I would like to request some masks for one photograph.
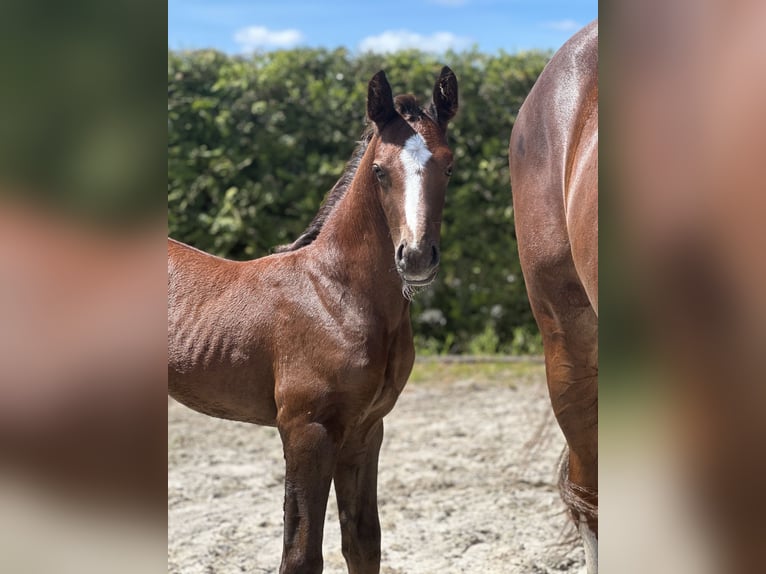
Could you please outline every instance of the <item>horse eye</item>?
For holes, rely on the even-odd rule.
[[[378,180],[382,180],[384,177],[385,173],[383,169],[377,164],[373,164],[373,171]]]
[[[453,167],[451,166],[449,166],[445,171],[445,175],[448,177],[452,176],[453,171]]]

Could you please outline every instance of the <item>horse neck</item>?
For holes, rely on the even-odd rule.
[[[327,269],[341,277],[348,287],[360,294],[369,294],[371,303],[378,308],[384,307],[394,313],[400,313],[408,308],[408,302],[402,295],[402,284],[394,264],[394,250],[387,221],[379,199],[372,171],[372,157],[373,141],[362,158],[349,188],[331,213],[316,241],[318,251],[322,253]]]

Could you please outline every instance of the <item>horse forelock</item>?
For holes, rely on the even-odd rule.
[[[395,97],[395,107],[400,116],[409,123],[413,123],[421,121],[424,117],[428,117],[436,122],[435,111],[432,106],[428,109],[422,108],[414,95],[410,94],[404,94]]]

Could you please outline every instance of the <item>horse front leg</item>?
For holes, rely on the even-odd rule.
[[[321,574],[323,567],[322,547],[323,531],[327,502],[337,454],[337,440],[324,424],[299,417],[277,421],[283,444],[286,465],[284,515],[284,543],[280,574]]]
[[[349,437],[341,450],[335,470],[334,478],[341,528],[343,554],[350,574],[378,574],[380,570],[381,548],[381,535],[378,514],[377,491],[378,458],[383,436],[383,420],[378,420],[368,429],[354,437]]]

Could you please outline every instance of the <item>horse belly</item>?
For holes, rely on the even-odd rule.
[[[168,371],[168,391],[173,398],[193,409],[208,415],[228,419],[267,425],[275,425],[276,411],[274,396],[274,377],[270,359],[264,351],[259,351],[257,343],[239,329],[237,325],[212,325],[207,322],[183,320],[169,322]]]
[[[170,396],[187,407],[204,414],[220,418],[270,426],[276,426],[276,407],[273,394],[273,385],[263,385],[265,377],[251,371],[241,373],[231,372],[220,374],[213,372],[204,372],[182,375],[169,369],[168,387]]]

